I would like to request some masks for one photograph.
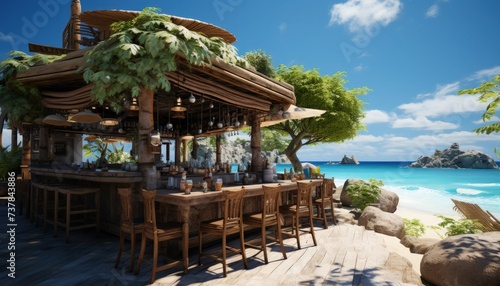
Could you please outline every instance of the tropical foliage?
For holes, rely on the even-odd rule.
[[[130,21],[118,22],[112,25],[114,33],[109,39],[101,42],[85,55],[86,63],[82,69],[84,73],[84,79],[95,84],[92,92],[96,100],[102,104],[107,101],[116,111],[122,110],[124,94],[129,94],[133,97],[138,97],[141,88],[152,90],[170,90],[170,84],[164,72],[177,70],[177,62],[179,58],[185,58],[189,64],[198,65],[205,63],[211,63],[212,58],[217,57],[228,63],[245,65],[245,61],[237,55],[235,47],[227,43],[223,39],[216,37],[209,38],[196,32],[191,31],[184,27],[172,23],[169,17],[158,13],[159,9],[155,8],[145,8],[137,17]]]
[[[11,148],[0,146],[0,180],[5,181],[9,172],[14,172],[18,175],[20,172],[20,168],[22,156],[22,148],[19,146]]]
[[[63,56],[55,56],[38,54],[28,55],[23,52],[17,51],[12,51],[7,59],[0,62],[0,73],[2,76],[0,87],[0,106],[8,110],[8,118],[14,124],[17,122],[31,122],[42,115],[41,96],[37,88],[31,85],[26,85],[21,83],[14,78],[16,74],[27,70],[34,65],[47,64],[61,58]]]
[[[362,212],[368,205],[379,202],[381,191],[380,187],[384,185],[381,180],[377,180],[371,177],[368,182],[360,180],[353,184],[349,184],[346,189],[346,191],[351,200],[354,207],[360,209]]]
[[[435,215],[442,220],[438,225],[438,228],[444,228],[447,230],[445,234],[447,237],[452,236],[464,234],[471,234],[482,233],[482,225],[478,221],[469,219],[464,219],[466,218],[456,220],[442,215]]]
[[[404,223],[405,227],[404,226],[404,231],[406,235],[412,236],[417,238],[422,236],[425,232],[425,225],[418,219],[413,219],[403,218]]]
[[[104,163],[108,163],[113,164],[115,163],[122,164],[122,163],[134,161],[134,159],[129,153],[124,151],[124,145],[117,147],[115,143],[111,143],[113,150],[109,149],[109,144],[104,142],[100,139],[96,139],[93,141],[91,141],[83,145],[84,155],[86,157],[92,157],[97,159],[97,165],[100,166]]]
[[[459,95],[469,94],[470,95],[476,95],[481,94],[477,101],[484,103],[488,103],[485,111],[482,116],[483,122],[488,122],[494,119],[497,112],[497,109],[500,103],[500,75],[498,75],[493,77],[491,81],[487,81],[483,83],[478,87],[474,88],[466,89],[459,91]],[[500,132],[500,123],[497,119],[496,122],[490,124],[485,126],[480,127],[474,130],[477,134],[487,134],[496,133]],[[495,148],[495,152],[500,158],[500,153]]]

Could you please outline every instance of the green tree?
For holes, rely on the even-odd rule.
[[[261,130],[261,149],[264,151],[268,151],[277,150],[281,152],[285,152],[284,151],[288,145],[290,140],[283,139],[283,136],[279,133],[265,128]]]
[[[271,78],[275,78],[276,74],[275,70],[272,64],[272,60],[271,56],[265,53],[265,52],[261,50],[257,50],[255,51],[247,52],[244,56],[244,57],[247,61],[249,63],[259,72]]]
[[[476,95],[481,94],[477,101],[484,103],[490,102],[487,106],[485,111],[482,116],[483,122],[488,122],[495,118],[494,116],[496,115],[498,106],[500,103],[500,75],[498,75],[493,77],[491,81],[484,82],[477,87],[468,89],[460,90],[458,94],[461,95],[467,94],[472,95]],[[500,132],[500,122],[497,121],[488,125],[480,127],[474,130],[475,133],[480,134],[487,134],[496,133]],[[495,152],[500,158],[500,153],[495,147]]]
[[[281,80],[293,85],[298,106],[326,110],[322,116],[296,120],[289,120],[266,128],[290,136],[290,141],[284,152],[293,165],[296,171],[302,171],[302,166],[297,154],[302,146],[333,142],[340,143],[355,137],[359,131],[365,128],[362,122],[364,116],[363,109],[363,102],[357,97],[370,91],[365,87],[348,90],[343,86],[346,82],[344,72],[338,72],[333,75],[321,76],[317,69],[305,71],[302,66],[287,67],[282,64],[277,70],[277,79]]]

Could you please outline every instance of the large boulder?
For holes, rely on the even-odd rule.
[[[420,268],[422,278],[429,282],[438,286],[458,285],[463,286],[490,285],[500,285],[500,232],[488,232],[480,234],[468,234],[449,237],[440,241],[430,248],[424,255],[421,261]]]
[[[394,213],[397,209],[397,208],[399,201],[399,196],[394,192],[386,190],[383,188],[381,188],[381,192],[379,202],[379,206],[381,210],[385,212]]]
[[[433,245],[440,241],[440,239],[432,238],[417,238],[412,236],[406,235],[400,240],[400,243],[409,249],[411,253],[422,254],[426,253]]]
[[[404,235],[404,222],[402,218],[396,214],[390,213],[385,212],[378,208],[371,206],[367,206],[363,211],[358,221],[358,225],[363,226],[369,230],[373,230],[378,233],[385,234],[390,236],[394,236],[400,238]]]
[[[482,169],[498,169],[498,166],[492,157],[486,154],[473,150],[465,151],[461,151],[458,143],[453,143],[450,147],[442,151],[436,150],[435,154],[431,156],[422,156],[408,166],[410,167],[417,168],[459,168]]]
[[[342,190],[340,196],[340,200],[343,206],[350,207],[352,206],[352,200],[347,193],[347,191],[346,190],[349,185],[356,184],[365,181],[358,179],[349,179],[347,180],[346,180],[342,188]]]

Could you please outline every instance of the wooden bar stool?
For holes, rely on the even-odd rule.
[[[334,200],[333,195],[336,191],[336,187],[334,182],[334,178],[330,179],[323,179],[323,182],[321,186],[321,193],[319,197],[314,200],[313,205],[317,210],[317,216],[313,218],[316,220],[320,220],[324,223],[324,228],[327,229],[328,227],[327,218],[327,214],[326,209],[329,208],[330,212],[329,214],[332,218],[333,224],[336,225],[333,202]]]
[[[99,233],[100,215],[100,188],[96,188],[73,186],[62,186],[60,187],[55,187],[56,193],[55,192],[54,213],[54,228],[55,236],[57,236],[57,227],[62,225],[66,230],[66,242],[69,242],[69,234],[71,230],[81,229],[95,227],[98,234]],[[95,221],[91,222],[85,220],[81,221],[81,224],[76,224],[74,220],[72,226],[72,216],[79,215],[86,215],[90,213],[95,213]],[[66,195],[66,203],[64,207],[59,207],[59,194]],[[65,221],[59,221],[58,211],[61,209],[65,209]],[[73,203],[72,198],[83,198],[84,200],[83,204],[78,205]],[[94,197],[94,206],[87,199],[93,195]]]
[[[296,238],[297,242],[298,248],[301,249],[300,240],[300,235],[311,234],[315,246],[317,246],[314,230],[313,220],[312,205],[312,190],[315,186],[310,182],[297,182],[298,187],[297,194],[297,200],[296,204],[288,206],[284,206],[280,207],[280,213],[284,216],[292,216],[292,223],[291,232],[283,232],[284,235]],[[309,230],[301,229],[300,220],[304,217],[309,218]]]
[[[155,200],[156,194],[156,190],[150,191],[146,190],[142,190],[142,195],[144,202],[144,230],[142,234],[141,249],[135,274],[139,274],[141,266],[144,257],[147,239],[153,240],[153,262],[150,283],[153,283],[155,279],[156,273],[182,264],[182,260],[169,261],[165,264],[161,266],[158,266],[159,247],[159,243],[162,242],[174,239],[182,238],[182,223],[173,222],[164,224],[157,224],[156,219]]]
[[[263,209],[261,213],[245,215],[243,220],[245,224],[259,227],[261,230],[261,237],[256,239],[245,242],[245,246],[256,249],[260,249],[264,254],[264,258],[265,264],[268,264],[267,247],[266,239],[279,243],[284,259],[288,259],[284,248],[282,236],[279,208],[281,201],[281,185],[274,187],[262,185],[263,192],[262,201]],[[275,226],[275,237],[268,236],[266,230],[270,226]],[[260,241],[261,242],[260,246],[256,245],[255,243]]]
[[[137,234],[142,234],[144,230],[144,224],[143,219],[139,220],[134,219],[131,202],[131,196],[132,192],[131,188],[117,188],[117,192],[119,196],[121,205],[120,233],[119,243],[119,247],[115,263],[115,267],[118,267],[124,246],[124,240],[125,234],[129,234],[131,243],[129,273],[133,270],[134,265],[135,255],[136,238]]]
[[[44,209],[45,204],[44,199],[45,185],[44,185],[40,183],[32,183],[31,186],[31,201],[30,205],[31,209],[30,214],[30,220],[32,223],[36,223],[36,226],[38,226],[39,220],[44,218],[45,207]]]
[[[210,257],[223,264],[223,277],[227,276],[226,264],[227,250],[240,254],[241,254],[245,269],[249,268],[248,267],[245,250],[244,237],[243,212],[242,210],[243,204],[243,198],[246,190],[242,187],[240,191],[233,191],[223,190],[224,200],[223,219],[214,220],[201,222],[199,230],[199,250],[198,265],[201,265],[201,257],[205,255]],[[203,234],[213,234],[221,237],[222,241],[222,246],[221,253],[217,252],[211,253],[203,253]],[[240,250],[227,245],[227,235],[239,233],[240,237]]]

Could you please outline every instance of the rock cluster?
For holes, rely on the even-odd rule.
[[[353,156],[349,157],[346,155],[344,155],[344,156],[340,162],[340,164],[357,164],[355,165],[359,164],[359,161]]]
[[[498,169],[498,166],[492,157],[486,154],[476,151],[471,150],[465,151],[460,150],[459,143],[453,143],[450,147],[441,151],[437,150],[433,156],[422,156],[418,158],[416,162],[411,163],[408,167],[417,168],[459,168],[482,169]]]
[[[222,159],[221,157],[222,162],[228,162],[234,164],[246,164],[252,160],[252,154],[251,149],[250,142],[245,142],[241,144],[232,141],[228,141],[223,147],[224,152],[221,153]],[[210,143],[209,139],[207,139],[198,141],[199,145],[198,152],[198,159],[208,162],[210,164],[214,164],[216,160],[216,152],[215,148]],[[263,159],[268,159],[272,163],[281,164],[285,164],[290,163],[285,154],[281,154],[277,149],[272,151],[263,151],[261,152]]]

